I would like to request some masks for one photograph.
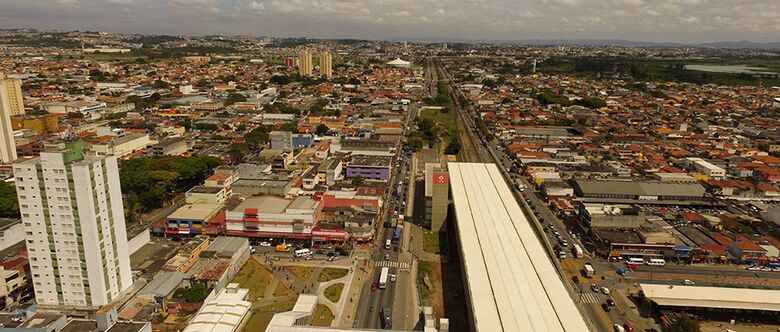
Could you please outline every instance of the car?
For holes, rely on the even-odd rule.
[[[591,290],[595,292],[599,292],[600,290],[600,288],[595,284],[591,284]]]
[[[307,255],[306,257],[305,255],[305,260],[309,261],[310,260],[314,259],[313,255]]]
[[[372,282],[371,287],[371,291],[376,291],[378,290],[378,286],[377,282]]]
[[[686,285],[695,285],[695,283],[693,281],[686,279],[684,281],[683,279],[683,284]]]
[[[762,266],[761,271],[767,272],[771,272],[772,270],[772,268],[770,267],[763,267]]]
[[[606,304],[611,307],[614,307],[615,305],[615,303],[613,299],[609,298],[607,299],[606,300]]]
[[[607,304],[608,303],[604,303],[601,305],[604,311],[609,312],[610,312],[612,307]]]
[[[326,256],[329,257],[334,257],[338,256],[338,253],[334,252],[335,251],[331,251],[327,253]]]
[[[396,280],[396,276],[395,274],[391,274],[390,276],[390,280],[391,282],[395,282]]]
[[[757,266],[751,266],[747,268],[747,270],[752,271],[760,271],[761,269],[761,267]]]
[[[270,247],[272,243],[265,241],[259,243],[259,246],[264,247]]]
[[[334,261],[338,259],[338,257],[336,256],[331,256],[327,258],[327,261]]]
[[[606,295],[609,295],[610,294],[610,290],[606,287],[601,287],[601,292]]]
[[[389,254],[385,254],[384,256],[384,260],[388,260],[390,259],[390,255]]]

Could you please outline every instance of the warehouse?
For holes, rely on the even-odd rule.
[[[699,184],[693,183],[670,183],[639,181],[606,181],[574,180],[573,185],[576,195],[588,201],[612,201],[619,202],[619,200],[648,202],[657,201],[666,201],[670,203],[676,202],[695,201],[699,201],[704,200],[705,188]]]

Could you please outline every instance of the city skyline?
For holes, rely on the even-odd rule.
[[[277,1],[243,0],[147,0],[139,1],[117,0],[96,1],[80,0],[60,0],[55,2],[10,0],[6,3],[0,17],[4,23],[2,28],[30,28],[72,30],[96,30],[121,33],[190,35],[218,34],[231,35],[267,35],[283,37],[302,36],[316,38],[509,40],[616,39],[649,42],[699,43],[733,41],[777,42],[780,25],[776,23],[780,12],[780,3],[765,0],[735,5],[719,0],[671,1],[639,0],[588,2],[577,0],[529,0],[498,3],[479,0],[464,0],[445,2],[397,0],[379,0],[363,1],[341,0],[323,2],[310,0]],[[190,17],[198,16],[197,24]]]

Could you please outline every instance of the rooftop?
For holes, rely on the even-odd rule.
[[[780,290],[754,289],[719,287],[685,286],[651,284],[640,284],[641,288],[646,297],[661,306],[671,306],[738,309],[770,311],[780,312]]]
[[[450,184],[456,213],[456,225],[461,244],[461,253],[467,276],[467,295],[470,299],[472,313],[476,331],[588,331],[587,326],[541,244],[495,164],[459,163],[449,163]]]

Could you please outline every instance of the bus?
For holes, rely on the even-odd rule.
[[[665,266],[665,262],[666,263],[664,259],[648,259],[645,264],[649,266]]]
[[[398,226],[400,227],[396,227],[392,239],[392,243],[394,244],[398,244],[400,240],[402,229],[402,227]]]
[[[578,245],[580,244],[574,244],[573,248],[573,252],[577,258],[582,258],[584,254],[582,248]]]
[[[383,307],[381,311],[382,327],[384,329],[392,329],[392,314],[391,309],[387,307]]]
[[[624,262],[627,264],[644,264],[645,262],[646,261],[642,258],[629,258]]]
[[[387,267],[383,267],[381,271],[378,283],[378,287],[381,289],[385,289],[386,287],[389,274],[389,268]]]

